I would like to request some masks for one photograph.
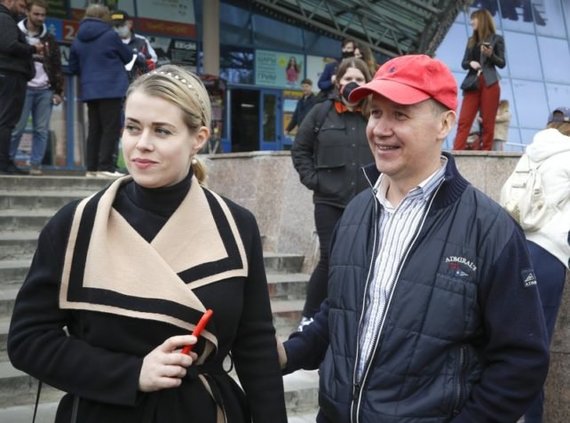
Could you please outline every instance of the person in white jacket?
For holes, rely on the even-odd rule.
[[[529,250],[536,276],[549,338],[551,340],[560,304],[565,281],[566,270],[570,268],[570,112],[570,108],[561,107],[554,110],[549,116],[547,128],[536,133],[531,144],[527,146],[526,153],[531,160],[539,165],[539,170],[542,181],[547,209],[547,217],[544,224],[536,231],[525,231]],[[525,416],[525,423],[540,423],[542,418],[544,391],[531,405]]]

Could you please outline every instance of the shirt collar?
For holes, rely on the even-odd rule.
[[[429,176],[408,192],[404,198],[404,200],[408,198],[420,198],[421,196],[422,201],[427,202],[432,194],[436,189],[444,178],[448,160],[445,156],[441,156],[440,160],[441,166]],[[387,199],[386,195],[388,188],[388,181],[381,173],[375,185],[376,196],[382,206],[389,211],[394,211],[395,209],[393,205]]]

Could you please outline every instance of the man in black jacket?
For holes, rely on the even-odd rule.
[[[32,46],[26,43],[25,36],[17,27],[16,16],[20,12],[17,0],[0,0],[0,174],[11,174],[22,173],[10,159],[9,154],[10,150],[11,134],[20,117],[26,94],[26,84],[35,74],[32,58],[34,53],[42,56],[44,48],[42,44]]]
[[[452,156],[442,152],[442,144],[456,122],[457,82],[444,63],[424,55],[407,55],[390,60],[381,67],[372,81],[350,93],[350,102],[371,95],[367,137],[376,163],[364,169],[370,185],[349,203],[335,229],[330,246],[328,296],[312,323],[290,337],[280,352],[286,374],[300,368],[320,368],[320,382],[318,423],[435,423],[516,422],[540,390],[548,369],[548,348],[536,278],[521,229],[500,206],[475,188],[459,174]]]
[[[288,136],[295,127],[300,126],[304,118],[314,105],[315,103],[315,96],[312,91],[312,83],[311,79],[305,79],[301,82],[301,86],[303,93],[303,97],[298,100],[294,113],[291,120],[287,126],[286,131]]]

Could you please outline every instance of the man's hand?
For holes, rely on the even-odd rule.
[[[197,357],[196,353],[191,352],[190,355],[182,354],[180,350],[183,346],[197,343],[196,337],[191,335],[183,335],[169,338],[151,352],[145,356],[139,377],[139,390],[143,392],[150,392],[177,387],[181,385],[182,379],[186,374],[186,369],[191,365]]]

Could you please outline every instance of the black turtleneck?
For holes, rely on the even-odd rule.
[[[187,194],[190,188],[192,179],[192,171],[190,171],[185,179],[172,186],[159,188],[146,188],[139,185],[133,180],[124,185],[118,193],[113,206],[128,222],[147,242],[151,242],[152,240],[179,206]]]

